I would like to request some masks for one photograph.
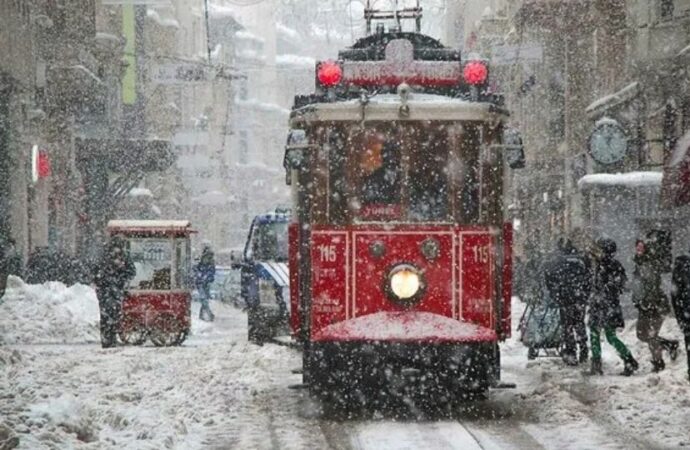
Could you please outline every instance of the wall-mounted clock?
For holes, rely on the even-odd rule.
[[[614,164],[623,160],[627,154],[628,146],[628,138],[623,127],[616,120],[604,120],[597,123],[589,139],[589,155],[597,162],[604,165]]]

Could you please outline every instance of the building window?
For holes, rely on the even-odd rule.
[[[671,104],[667,104],[664,111],[663,122],[663,130],[664,160],[670,155],[675,147],[677,140],[678,111],[675,106]]]
[[[674,10],[674,0],[659,0],[659,16],[661,20],[669,20],[673,18]]]
[[[240,130],[239,151],[238,160],[240,164],[248,164],[248,155],[249,151],[248,142],[248,134],[246,130]]]
[[[690,101],[685,101],[682,107],[682,129],[683,133],[690,131]]]

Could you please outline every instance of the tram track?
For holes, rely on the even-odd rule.
[[[382,420],[381,421],[347,422],[321,421],[320,426],[321,430],[330,448],[334,450],[391,450],[425,448],[460,450],[490,450],[485,447],[464,424],[454,421],[417,422]]]

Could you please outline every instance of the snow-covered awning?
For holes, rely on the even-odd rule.
[[[578,187],[582,192],[592,188],[601,187],[623,187],[628,188],[651,187],[660,187],[662,182],[663,173],[654,171],[639,171],[635,172],[610,174],[592,174],[583,176],[578,182]]]
[[[629,101],[638,96],[641,90],[640,84],[638,82],[634,82],[619,91],[601,98],[591,103],[586,109],[586,113],[591,117],[596,117],[617,106]]]
[[[121,234],[135,234],[137,233],[155,235],[187,235],[192,232],[191,227],[191,222],[187,220],[112,220],[108,222],[107,228],[110,235]]]

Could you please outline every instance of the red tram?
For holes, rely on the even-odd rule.
[[[485,61],[464,60],[459,53],[418,32],[379,29],[339,54],[339,60],[317,63],[316,93],[295,98],[284,162],[293,192],[295,214],[290,228],[291,324],[293,336],[303,344],[303,380],[315,395],[336,395],[339,401],[362,400],[364,392],[395,384],[401,378],[434,384],[455,399],[469,393],[483,393],[500,382],[500,342],[510,336],[511,262],[512,227],[503,217],[504,166],[519,167],[523,159],[518,137],[503,126],[507,115],[500,96],[489,92],[488,66]],[[418,19],[419,9],[396,13]],[[370,19],[377,15],[368,9]]]

